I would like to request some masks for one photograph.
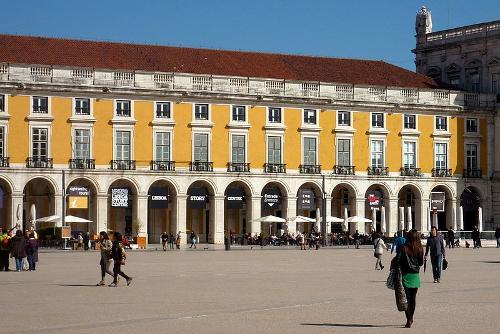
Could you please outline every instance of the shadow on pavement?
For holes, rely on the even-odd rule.
[[[500,264],[500,261],[475,261],[477,262],[491,264]]]
[[[57,284],[58,286],[69,287],[96,287],[96,285],[94,284]]]
[[[402,327],[403,326],[393,325],[380,325],[360,324],[349,324],[329,323],[303,323],[300,325],[307,326],[312,326],[327,327],[331,327],[352,328],[385,328],[394,327],[394,328],[398,327]]]

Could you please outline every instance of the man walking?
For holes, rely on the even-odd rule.
[[[430,255],[433,273],[434,283],[440,283],[441,277],[442,266],[442,262],[445,257],[445,249],[444,238],[440,233],[438,236],[437,226],[432,226],[431,230],[431,234],[427,240],[426,250],[425,255],[425,262],[430,250]]]
[[[454,248],[454,240],[455,242],[454,232],[452,228],[450,227],[447,232],[447,244],[448,248]]]
[[[168,232],[163,232],[162,236],[161,234],[161,239],[163,251],[166,251],[167,249],[167,243],[169,239],[169,237],[167,233]]]
[[[479,230],[478,230],[477,226],[475,226],[471,234],[471,236],[473,240],[473,248],[479,248],[481,247],[480,234]]]
[[[497,244],[497,248],[500,248],[500,225],[497,225],[495,232],[495,237]]]

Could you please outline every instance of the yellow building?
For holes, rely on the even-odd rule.
[[[371,61],[168,47],[0,35],[0,187],[1,193],[0,224],[6,227],[17,223],[30,224],[32,207],[36,207],[36,218],[64,213],[88,219],[93,223],[72,223],[72,231],[114,230],[147,236],[152,243],[158,242],[162,232],[196,231],[202,241],[221,243],[225,234],[305,232],[315,228],[320,215],[338,217],[359,216],[371,219],[373,223],[348,224],[347,228],[364,232],[373,229],[392,235],[397,229],[413,227],[426,232],[433,223],[440,227],[470,230],[476,223],[490,229],[492,215],[491,182],[493,147],[494,96],[446,90],[427,77],[378,61]],[[256,219],[267,214],[289,219],[288,223],[262,224]],[[327,232],[342,230],[342,224],[326,223]],[[310,223],[296,223],[292,218],[300,215],[312,218]]]

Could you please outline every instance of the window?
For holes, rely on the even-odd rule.
[[[447,169],[447,143],[436,143],[435,146],[435,167],[438,169]]]
[[[129,100],[117,100],[116,103],[116,116],[125,117],[131,117],[131,101]]]
[[[317,123],[317,110],[311,109],[304,109],[304,124],[316,125]]]
[[[281,164],[281,137],[277,136],[269,136],[268,139],[268,163],[271,164]]]
[[[478,120],[475,118],[467,118],[466,121],[466,132],[473,133],[477,133],[478,131]]]
[[[492,76],[492,92],[495,93],[500,94],[500,73],[493,73]]]
[[[382,140],[372,140],[371,143],[371,166],[374,167],[383,167],[384,165],[384,153],[383,149],[384,143]]]
[[[351,113],[348,111],[339,111],[338,114],[338,126],[351,126]]]
[[[5,110],[5,95],[0,95],[0,112],[4,112]]]
[[[156,102],[156,118],[171,118],[171,106],[170,102]]]
[[[435,126],[436,130],[445,131],[447,131],[447,118],[443,116],[436,116],[435,121],[436,122]]]
[[[32,128],[32,158],[39,160],[43,160],[48,158],[48,128]]]
[[[203,134],[197,133],[195,134],[194,135],[194,161],[199,162],[208,162],[208,134]]]
[[[245,163],[245,136],[243,135],[232,135],[232,158],[231,162],[234,163]]]
[[[116,137],[115,141],[116,149],[116,160],[128,161],[131,160],[131,132],[129,131],[116,131]]]
[[[5,156],[5,127],[1,126],[0,129],[0,158],[6,157]]]
[[[195,104],[195,120],[209,120],[209,108],[208,104]]]
[[[282,113],[281,108],[274,108],[270,107],[268,110],[268,119],[269,123],[282,123]]]
[[[409,115],[405,114],[404,117],[404,129],[416,129],[416,115]]]
[[[466,166],[468,170],[477,170],[478,166],[478,145],[476,144],[467,144],[466,147]]]
[[[81,98],[76,98],[75,101],[75,115],[90,115],[90,101],[89,99]]]
[[[317,161],[316,154],[316,138],[310,137],[304,137],[303,148],[303,161],[304,165],[316,165]]]
[[[158,161],[170,161],[170,133],[168,132],[156,132],[156,140],[155,155],[155,159]]]
[[[33,104],[32,102],[33,113],[48,113],[48,97],[44,97],[34,96],[32,100]]]
[[[403,167],[406,168],[415,168],[416,166],[416,142],[406,141],[404,142],[403,143]]]
[[[460,78],[458,77],[450,77],[449,80],[450,85],[457,87],[460,87]]]
[[[469,91],[476,92],[480,92],[480,79],[479,68],[473,68],[468,70],[467,71],[466,76],[467,88]]]
[[[76,129],[75,131],[74,150],[74,158],[77,159],[90,159],[90,130],[88,129]]]
[[[384,128],[384,114],[382,113],[372,113],[372,127],[377,128]]]
[[[349,139],[338,139],[337,144],[338,165],[346,167],[346,166],[350,166],[351,162],[350,152],[351,140]]]
[[[246,107],[244,106],[233,106],[232,109],[232,116],[231,120],[237,122],[245,122],[246,120]]]

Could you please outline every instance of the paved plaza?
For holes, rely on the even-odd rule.
[[[98,252],[69,252],[55,251],[40,254],[40,262],[36,272],[0,273],[0,287],[1,333],[246,333],[397,333],[402,332],[431,333],[500,333],[500,320],[497,313],[500,308],[500,251],[493,248],[475,250],[462,248],[451,250],[448,256],[450,268],[445,272],[442,285],[433,284],[429,267],[423,278],[423,285],[419,291],[414,327],[410,330],[402,329],[405,314],[396,312],[393,293],[384,286],[388,270],[375,271],[372,249],[368,248],[358,250],[338,248],[315,251],[277,250],[189,251],[129,251],[127,264],[123,269],[135,279],[129,288],[121,282],[119,288],[95,287],[99,279]],[[386,255],[384,263],[388,265],[390,256]]]

